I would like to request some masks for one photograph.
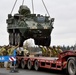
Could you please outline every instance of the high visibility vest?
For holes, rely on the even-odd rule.
[[[53,56],[57,56],[58,54],[57,50],[53,49]]]
[[[46,49],[42,47],[42,51],[45,52],[46,52]]]

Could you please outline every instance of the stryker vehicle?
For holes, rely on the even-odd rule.
[[[8,25],[7,28],[7,30],[9,34],[9,44],[11,45],[15,45],[19,44],[21,47],[23,44],[23,43],[26,39],[33,38],[35,42],[36,46],[37,45],[49,46],[51,42],[51,35],[50,37],[53,27],[54,18],[50,18],[50,17],[45,15],[45,16],[38,14],[31,14],[31,13],[30,9],[26,6],[25,5],[21,5],[19,8],[19,9],[18,13],[17,13],[12,16],[12,14],[8,14],[8,19],[6,21]]]

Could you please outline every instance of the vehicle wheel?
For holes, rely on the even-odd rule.
[[[9,43],[10,45],[14,45],[15,40],[14,39],[14,33],[10,33],[9,36]]]
[[[32,67],[32,65],[31,60],[28,60],[27,65],[27,67],[30,71]]]
[[[17,33],[15,33],[15,45],[19,45],[18,44],[17,38],[18,39],[17,37]]]
[[[22,59],[21,62],[21,68],[24,69],[25,69],[25,65],[26,65],[24,61],[24,59]]]
[[[9,33],[9,44],[11,45],[12,44],[11,41],[11,33]]]
[[[21,35],[19,34],[21,33],[18,33],[16,38],[17,40],[17,44],[19,44],[19,46],[23,46],[23,39]]]
[[[72,60],[72,58],[68,61],[67,66],[67,74],[71,75],[75,75],[76,73],[76,61],[74,57]]]
[[[34,64],[34,68],[36,71],[39,70],[39,62],[36,60]]]

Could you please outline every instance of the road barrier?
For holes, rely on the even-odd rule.
[[[0,56],[0,62],[14,62],[14,64],[13,69],[12,67],[10,71],[11,73],[18,72],[17,68],[16,70],[16,51],[15,49],[12,56]]]

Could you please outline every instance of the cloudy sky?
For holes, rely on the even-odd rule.
[[[51,44],[52,45],[70,45],[70,46],[75,44],[76,42],[76,0],[44,0],[45,3],[48,10],[50,14],[50,16],[55,18],[54,27],[51,37],[52,37]],[[11,11],[14,4],[15,0],[0,0],[0,45],[7,45],[8,43],[8,39],[7,26],[6,22],[7,16]],[[34,0],[34,9],[35,13],[39,14],[39,13],[44,15],[47,14],[41,0]],[[18,1],[14,10],[12,14],[17,13],[18,10],[20,5],[22,4],[22,0],[18,0]],[[32,12],[31,0],[25,0],[24,4],[26,4],[31,10]]]

